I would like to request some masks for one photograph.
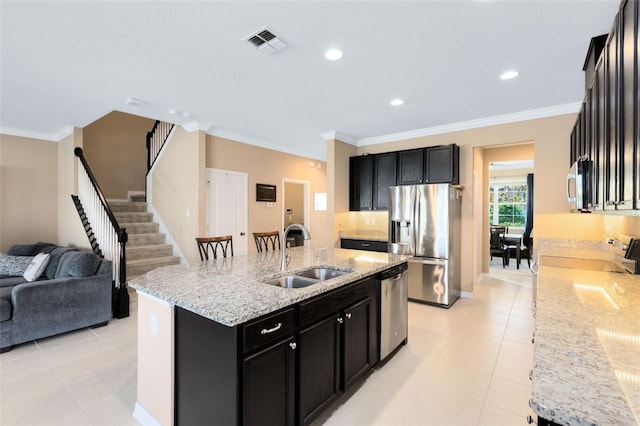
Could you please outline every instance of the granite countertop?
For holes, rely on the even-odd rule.
[[[538,272],[535,336],[532,385],[532,409],[540,417],[565,425],[595,425],[614,424],[635,425],[640,423],[640,275],[540,266]],[[604,248],[581,245],[574,247],[566,246],[561,249],[540,245],[539,255],[608,260],[611,256]]]
[[[340,231],[340,238],[351,239],[355,239],[388,242],[388,233],[383,231],[375,230],[369,230],[355,229],[353,230],[344,230]]]
[[[408,257],[399,255],[332,248],[314,249],[306,246],[291,248],[291,259],[286,274],[316,267],[335,267],[350,273],[303,288],[289,289],[262,283],[264,281],[284,275],[280,270],[280,251],[273,251],[158,268],[129,282],[130,287],[188,310],[227,326],[234,326],[352,282],[405,262]]]

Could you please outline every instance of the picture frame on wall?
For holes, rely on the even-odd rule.
[[[276,185],[261,184],[257,183],[256,186],[256,201],[269,202],[276,202]]]

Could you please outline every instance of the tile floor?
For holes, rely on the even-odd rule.
[[[476,286],[473,299],[460,299],[449,310],[413,303],[409,304],[409,342],[380,368],[373,371],[354,392],[337,402],[333,411],[316,422],[335,425],[526,425],[525,417],[529,414],[530,383],[528,377],[532,362],[531,336],[534,325],[531,309],[531,275],[526,268],[505,270],[496,268]],[[111,321],[107,327],[87,329],[19,346],[0,356],[0,424],[4,426],[27,425],[138,425],[131,416],[136,398],[137,338],[137,299],[133,296],[130,318]]]

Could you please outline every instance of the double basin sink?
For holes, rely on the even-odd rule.
[[[264,283],[285,288],[301,288],[305,287],[350,273],[351,272],[327,267],[323,267],[321,268],[314,268],[298,272],[266,281]]]

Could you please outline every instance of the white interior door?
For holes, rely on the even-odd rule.
[[[234,255],[247,254],[247,238],[246,234],[248,218],[247,213],[248,178],[246,173],[207,168],[206,211],[206,228],[207,236],[215,236],[232,235],[233,241]]]

